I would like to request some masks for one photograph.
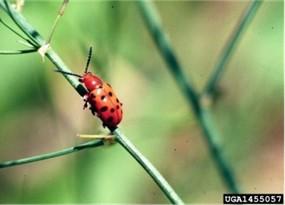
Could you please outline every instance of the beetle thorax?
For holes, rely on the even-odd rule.
[[[99,77],[95,75],[90,72],[89,72],[85,74],[84,74],[81,79],[81,82],[84,84],[88,91],[92,91],[102,85],[102,81]]]

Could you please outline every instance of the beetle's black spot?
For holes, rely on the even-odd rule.
[[[101,84],[98,88],[102,89],[102,88]]]
[[[109,118],[108,116],[107,122],[110,123],[113,121],[113,117],[111,115]]]
[[[119,103],[118,97],[117,99],[116,97],[116,102]]]
[[[104,100],[106,96],[102,95],[104,96],[101,96],[101,100]]]
[[[108,110],[108,107],[106,106],[102,106],[104,107],[100,108],[100,112],[104,112]]]
[[[121,107],[118,105],[117,104],[116,109],[119,109]]]
[[[108,93],[110,97],[114,94],[111,92]]]
[[[114,107],[113,109],[112,107],[110,111],[113,113],[115,111]]]
[[[124,104],[120,103],[121,106]]]

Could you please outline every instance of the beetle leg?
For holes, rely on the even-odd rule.
[[[85,110],[88,106],[88,105],[87,101],[86,101],[83,106],[83,110]]]
[[[83,97],[83,99],[85,102],[83,108],[83,110],[87,108],[88,106],[88,104],[89,94],[85,94]]]
[[[95,115],[96,115],[96,109],[91,106],[89,107],[91,108],[89,108],[92,114]]]

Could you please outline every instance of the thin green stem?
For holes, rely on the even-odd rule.
[[[225,158],[222,153],[222,150],[219,143],[218,142],[219,136],[214,127],[213,122],[210,116],[210,114],[208,110],[204,108],[201,108],[201,112],[200,113],[197,117],[202,130],[203,130],[204,136],[205,139],[208,145],[209,151],[211,155],[214,160],[218,170],[220,174],[224,180],[224,182],[230,191],[234,193],[239,193],[239,191],[237,183],[232,169],[229,163]]]
[[[113,132],[116,136],[116,139],[128,153],[132,155],[135,160],[139,163],[152,178],[155,182],[160,188],[171,202],[174,204],[184,204],[182,200],[180,198],[165,179],[163,177],[159,172],[149,161],[143,154],[141,154],[137,148],[136,148],[118,129]]]
[[[1,50],[3,51],[0,50],[0,55],[17,55],[22,54],[33,53],[37,51],[38,50],[33,48],[31,49],[22,50],[10,51],[5,51]]]
[[[220,148],[217,142],[217,135],[207,111],[201,105],[199,99],[191,82],[185,78],[181,67],[175,55],[169,40],[161,25],[160,18],[154,6],[150,1],[146,0],[138,0],[139,9],[143,17],[147,27],[155,43],[163,58],[168,66],[168,68],[173,76],[182,92],[186,97],[194,112],[203,131],[204,135],[206,141],[211,155],[214,160],[217,167],[226,184],[230,191],[234,192],[238,192],[237,184],[232,170],[229,164],[223,156]]]
[[[38,48],[44,45],[46,41],[43,38],[26,20],[20,13],[13,9],[9,3],[5,0],[0,0],[0,5],[4,11],[8,14],[15,23],[29,38],[35,45]],[[48,58],[56,65],[57,69],[66,72],[71,72],[71,71],[60,58],[53,50],[53,49],[49,48],[46,54],[47,58]],[[86,91],[83,86],[82,86],[78,80],[78,79],[73,76],[62,73],[62,74],[72,86],[76,89],[78,93],[82,96],[86,93]]]
[[[175,79],[179,86],[191,101],[193,108],[195,112],[199,112],[199,103],[197,95],[193,86],[189,79],[187,81],[180,65],[174,53],[172,48],[168,37],[164,31],[161,25],[159,16],[151,2],[147,0],[139,0],[138,3],[141,13],[142,14],[148,29],[153,38],[154,41],[166,63],[171,73]]]
[[[178,196],[168,183],[156,169],[135,147],[120,131],[118,127],[117,129],[112,132],[116,135],[117,141],[130,153],[133,158],[141,164],[144,169],[152,178],[156,182],[160,188],[171,202],[175,204],[183,204],[182,200]],[[45,45],[45,40],[41,36],[24,18],[21,14],[16,11],[4,0],[0,0],[0,5],[10,16],[22,31],[39,47]],[[78,79],[73,76],[65,74],[64,72],[70,73],[71,71],[54,51],[50,48],[46,54],[47,58],[56,66],[58,70],[63,71],[61,74],[65,77],[72,87],[82,96],[87,93],[86,92],[85,88],[79,83]],[[34,161],[44,160],[45,159],[38,156],[33,157],[33,159],[38,159]],[[28,159],[21,159],[26,160],[25,163],[30,163],[32,158]],[[72,153],[69,149],[65,154]]]
[[[249,3],[249,4],[245,11],[241,16],[240,19],[237,24],[231,35],[226,43],[224,48],[221,53],[216,64],[215,65],[213,69],[213,73],[207,83],[203,91],[203,95],[212,95],[215,90],[219,81],[224,73],[226,64],[228,63],[236,48],[238,44],[239,40],[249,24],[250,23],[257,12],[258,9],[262,2],[262,0],[254,0]]]
[[[35,41],[34,37],[37,37],[38,34],[39,36],[38,32],[35,31],[35,29],[29,30],[27,30],[31,27],[27,27],[27,29],[22,29],[24,28],[17,23],[25,24],[29,25],[23,16],[20,17],[22,17],[22,21],[20,23],[18,20],[18,15],[21,15],[16,10],[11,7],[11,5],[6,1],[8,0],[1,0],[0,3],[0,5],[3,9],[11,18],[15,23],[29,38],[32,42],[32,44],[36,46],[38,43],[39,42]]]
[[[30,44],[28,45],[32,45],[35,46],[33,42],[32,42],[28,39],[26,38],[14,29],[11,27],[0,18],[0,23],[1,23],[7,28],[15,34],[24,40]]]
[[[61,17],[63,16],[64,12],[65,9],[69,1],[70,0],[64,0],[60,8],[57,16],[53,25],[50,33],[48,37],[47,43],[50,43],[53,35],[55,31],[57,25]]]
[[[90,142],[80,144],[73,147],[66,148],[62,150],[57,151],[39,155],[34,156],[20,159],[7,161],[3,162],[0,163],[0,169],[5,168],[16,166],[24,164],[31,163],[35,162],[49,159],[62,156],[76,152],[83,150],[100,146],[104,145],[104,142],[101,140],[96,140],[92,141],[88,141]]]

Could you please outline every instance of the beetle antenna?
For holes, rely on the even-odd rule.
[[[55,70],[55,72],[58,72],[63,74],[75,76],[81,78],[82,76],[78,74],[68,72],[59,70]]]
[[[89,52],[86,65],[84,73],[87,73],[89,65],[91,60],[92,54],[92,45],[91,47],[90,45]]]

